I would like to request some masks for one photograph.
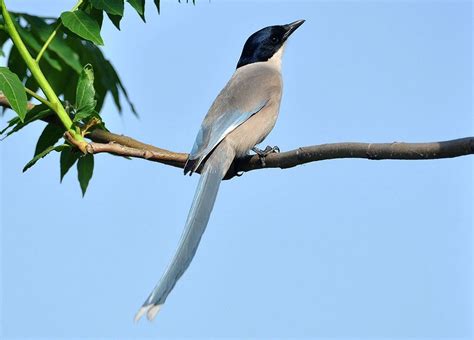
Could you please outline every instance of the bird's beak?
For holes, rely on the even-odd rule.
[[[296,21],[291,23],[283,26],[286,30],[286,32],[284,35],[284,40],[285,40],[299,27],[306,21],[304,20],[298,20]]]

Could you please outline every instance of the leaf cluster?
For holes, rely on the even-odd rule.
[[[15,43],[11,45],[11,30],[6,29],[6,19],[0,16],[0,55],[6,57],[7,67],[0,67],[0,89],[17,115],[8,121],[7,126],[0,131],[0,137],[5,138],[33,122],[44,121],[48,123],[39,137],[36,146],[33,159],[25,165],[24,172],[52,151],[60,152],[60,176],[61,180],[71,167],[77,163],[78,178],[84,195],[93,172],[93,156],[83,154],[62,138],[65,131],[71,128],[81,136],[85,136],[90,129],[99,128],[105,129],[105,125],[100,115],[106,96],[110,94],[118,112],[122,113],[123,101],[127,104],[134,115],[138,114],[113,64],[106,58],[100,46],[105,44],[100,33],[105,15],[119,29],[124,13],[125,2],[129,4],[145,22],[145,0],[80,0],[72,10],[63,12],[58,18],[42,17],[24,13],[10,13],[15,29],[26,47],[28,53],[33,57],[72,122],[70,127],[60,123],[56,116],[58,113],[53,104],[39,94],[44,91],[38,78],[28,66],[25,55]],[[34,97],[42,103],[29,109],[27,101]],[[153,0],[158,12],[160,12],[160,0]]]

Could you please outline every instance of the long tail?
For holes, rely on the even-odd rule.
[[[195,254],[202,236],[206,227],[216,198],[221,181],[234,159],[235,153],[229,145],[223,141],[212,153],[209,157],[204,166],[187,219],[185,226],[176,254],[161,279],[135,316],[136,323],[146,312],[148,320],[154,319],[154,318],[179,279],[187,269]]]

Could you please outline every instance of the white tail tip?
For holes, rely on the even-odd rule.
[[[150,322],[151,321],[154,319],[160,310],[162,305],[152,305],[152,306],[149,310],[148,308],[147,317]]]
[[[152,305],[148,305],[141,307],[134,317],[134,321],[137,322],[141,319],[142,316],[146,314],[149,321],[152,321],[156,316],[160,310],[162,305],[156,305],[150,304]]]

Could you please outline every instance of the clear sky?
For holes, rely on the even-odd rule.
[[[183,177],[181,170],[142,160],[126,160],[106,155],[97,156],[94,176],[83,200],[74,170],[60,185],[58,155],[49,156],[23,175],[21,168],[31,157],[43,124],[36,124],[0,143],[1,307],[0,338],[61,338],[220,337],[255,338],[296,337],[321,338],[473,339],[473,157],[428,161],[329,160],[286,170],[258,170],[224,183],[197,255],[154,322],[132,323],[134,315],[161,275],[176,249],[198,178]],[[120,33],[107,22],[103,34],[106,54],[118,69],[141,116],[137,121],[128,110],[120,117],[109,99],[103,112],[109,129],[176,151],[189,151],[204,114],[233,72],[246,37],[264,26],[306,19],[306,23],[291,37],[284,57],[283,72],[285,87],[279,121],[265,142],[285,150],[312,144],[348,141],[382,142],[403,141],[436,141],[473,135],[472,78],[472,5],[470,1],[245,1],[198,1],[196,6],[164,0],[160,17],[149,0],[145,25],[128,5]],[[74,6],[75,1],[6,1],[12,10],[55,15]],[[11,111],[0,122],[5,123]]]

